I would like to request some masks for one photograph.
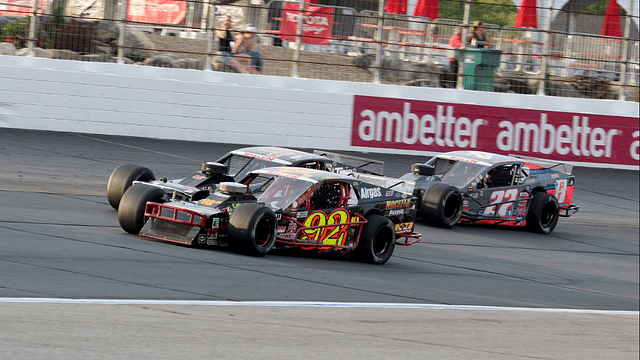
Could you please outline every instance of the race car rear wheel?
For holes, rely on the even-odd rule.
[[[557,224],[559,216],[559,205],[555,196],[542,191],[533,192],[533,197],[530,204],[526,219],[526,228],[531,231],[543,234],[548,234],[552,232]]]
[[[166,194],[164,190],[143,184],[135,184],[126,190],[122,197],[118,211],[118,219],[122,229],[131,234],[137,235],[145,224],[146,219],[144,215],[147,202],[164,203]]]
[[[387,262],[390,258],[395,248],[395,227],[392,221],[388,218],[378,214],[372,214],[367,217],[367,222],[363,227],[359,242],[355,251],[356,258],[361,261],[374,264],[381,265]]]
[[[431,225],[445,228],[449,228],[455,225],[460,218],[462,207],[462,196],[458,189],[449,185],[437,183],[428,188],[422,197],[420,211],[424,221]]]
[[[155,180],[155,175],[149,168],[127,163],[119,166],[113,171],[109,178],[107,186],[107,198],[110,205],[117,210],[122,197],[126,190],[131,186],[133,181],[138,181],[147,182]]]
[[[255,204],[244,204],[235,209],[229,220],[228,235],[237,252],[260,257],[264,256],[275,246],[277,222],[275,213],[270,208]]]

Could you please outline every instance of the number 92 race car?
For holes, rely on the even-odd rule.
[[[172,198],[162,189],[142,183],[136,183],[127,190],[127,196],[123,197],[118,210],[118,217],[121,227],[129,233],[189,245],[209,245],[233,248],[239,252],[255,256],[264,256],[273,248],[300,248],[306,250],[335,251],[361,261],[376,264],[383,264],[390,259],[396,244],[406,246],[420,241],[421,235],[413,231],[416,212],[417,198],[412,196],[413,187],[389,188],[361,180],[361,176],[382,183],[397,184],[399,180],[374,175],[358,174],[346,175],[311,169],[291,167],[254,169],[242,183],[222,182],[215,191],[205,198],[194,201]]]
[[[576,179],[571,174],[571,166],[533,158],[506,156],[476,151],[455,151],[437,155],[425,163],[412,165],[412,172],[404,175],[400,179],[416,182],[414,195],[420,198],[419,213],[426,223],[447,228],[459,223],[504,224],[508,225],[523,226],[534,232],[549,234],[554,230],[560,216],[567,217],[578,211],[579,207],[571,204]]]

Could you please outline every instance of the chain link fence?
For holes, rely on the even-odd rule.
[[[447,0],[314,0],[310,1],[254,0],[0,0],[0,55],[47,57],[64,60],[110,62],[123,64],[221,71],[243,72],[244,67],[236,67],[232,57],[247,66],[254,66],[256,60],[241,54],[230,55],[220,52],[217,30],[223,30],[222,20],[229,16],[235,42],[251,34],[242,31],[252,28],[257,32],[253,41],[263,63],[260,72],[265,75],[434,87],[443,87],[526,94],[638,101],[639,75],[638,0]],[[472,47],[478,27],[488,48]]]

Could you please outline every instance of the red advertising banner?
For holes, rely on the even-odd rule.
[[[374,97],[355,95],[354,100],[351,146],[399,149],[437,153],[458,150],[477,150],[507,155],[514,154],[561,161],[639,166],[639,118],[628,117],[486,106]]]
[[[32,0],[0,0],[0,16],[29,16],[33,12],[32,8],[33,2]],[[38,9],[37,13],[42,14],[45,12],[47,4],[47,0],[38,0],[37,5]]]
[[[309,44],[325,45],[329,43],[330,38],[332,34],[333,14],[333,8],[307,5],[304,11],[302,34],[302,42]],[[280,39],[288,41],[295,41],[295,35],[297,32],[297,26],[300,13],[298,4],[290,2],[285,2],[280,27]]]
[[[161,24],[183,24],[185,19],[187,6],[187,0],[130,0],[127,9],[127,21]]]

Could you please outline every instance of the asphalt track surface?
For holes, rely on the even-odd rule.
[[[158,177],[180,178],[240,145],[198,143],[95,135],[0,129],[0,342],[5,359],[72,358],[207,358],[410,359],[638,359],[639,263],[639,215],[638,172],[574,167],[577,182],[574,201],[582,210],[571,218],[561,218],[553,234],[545,236],[507,227],[459,226],[445,230],[418,224],[417,231],[423,233],[423,241],[410,247],[398,247],[390,261],[382,266],[363,264],[333,256],[279,251],[262,258],[247,257],[227,250],[191,248],[126,234],[118,225],[117,214],[107,203],[105,193],[108,176],[121,163],[130,162],[150,167]],[[379,154],[358,154],[384,160],[386,176],[402,176],[413,162],[423,162],[425,158]]]

